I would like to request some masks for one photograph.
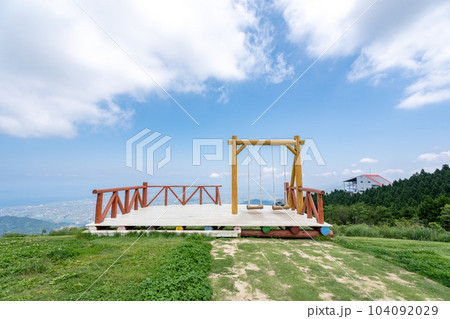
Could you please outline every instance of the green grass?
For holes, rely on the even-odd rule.
[[[88,291],[83,294],[90,286],[136,239],[137,235],[109,237],[71,236],[43,236],[9,237],[0,239],[0,300],[76,300],[82,295],[81,300],[120,300],[155,299],[149,295],[152,286],[148,284],[148,278],[159,278],[163,272],[167,280],[181,284],[182,279],[176,274],[184,274],[187,269],[190,275],[198,274],[197,269],[193,270],[187,264],[175,263],[178,269],[168,273],[167,271],[174,258],[180,257],[192,261],[191,256],[201,252],[201,271],[207,272],[208,264],[205,258],[208,244],[189,241],[183,236],[144,236],[134,245]],[[181,287],[193,293],[197,288],[189,286],[200,283],[202,294],[197,293],[193,298],[206,299],[211,290],[205,274],[199,282],[187,281]],[[176,295],[170,295],[169,299],[177,299]],[[181,299],[189,299],[184,294]]]
[[[347,248],[353,249],[369,253],[377,257],[402,267],[407,270],[421,274],[450,288],[450,244],[446,243],[430,242],[422,242],[407,240],[381,239],[377,238],[360,238],[338,237],[334,240],[339,244]]]
[[[446,287],[384,260],[378,259],[365,252],[345,248],[330,241],[315,242],[308,240],[256,239],[219,239],[212,242],[213,246],[212,252],[213,258],[210,278],[213,289],[213,300],[373,300],[446,300],[450,300],[450,289]],[[441,243],[416,242],[418,246]],[[446,250],[446,257],[450,255]]]
[[[154,234],[143,236],[136,242],[137,235],[106,237],[89,236],[70,229],[48,236],[0,237],[0,300],[231,300],[373,300],[450,300],[450,289],[439,283],[448,284],[450,247],[449,243],[387,239],[339,237],[334,241],[289,240],[256,238],[218,239],[210,241],[199,236],[184,237],[173,234]],[[436,281],[425,278],[422,274]]]
[[[341,235],[355,237],[367,237],[386,238],[405,239],[427,241],[431,241],[450,242],[450,232],[442,231],[418,225],[406,225],[390,226],[386,225],[378,226],[371,226],[363,224],[358,224],[354,225],[337,225],[333,226],[333,233],[338,236]]]
[[[154,273],[141,283],[138,288],[139,294],[139,299],[144,300],[202,300],[206,301],[211,299],[212,293],[211,285],[207,278],[209,273],[211,262],[210,250],[212,246],[201,239],[193,239],[189,237],[187,242],[180,245],[163,256],[161,265],[158,268],[158,272]]]

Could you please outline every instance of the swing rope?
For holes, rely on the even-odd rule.
[[[260,205],[262,205],[262,184],[261,186],[262,181],[261,166],[261,164],[259,164],[259,181],[260,197]]]
[[[249,151],[247,147],[247,156],[248,160],[249,160],[247,164],[248,170],[248,205],[250,205],[250,160]]]

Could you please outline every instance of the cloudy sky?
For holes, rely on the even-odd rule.
[[[243,138],[290,138],[295,135],[308,139],[318,148],[305,155],[304,185],[329,189],[350,177],[363,173],[380,174],[391,180],[406,177],[422,168],[432,170],[450,161],[449,116],[450,90],[450,1],[407,0],[389,1],[385,0],[247,1],[146,1],[26,0],[0,2],[0,15],[0,206],[88,198],[93,188],[132,185],[146,180],[150,183],[190,184],[198,178],[198,183],[217,183],[229,188],[226,141],[223,146],[224,159],[215,161],[201,160],[202,166],[192,166],[192,139],[226,139],[234,135]],[[125,165],[126,140],[146,128],[170,137],[171,161],[151,176]],[[279,185],[283,180],[283,166],[277,165],[272,169],[270,149],[263,152],[268,164],[262,169],[263,185],[271,189],[272,170]],[[165,147],[154,153],[157,159],[165,157]],[[246,183],[246,168],[241,167],[242,185]],[[252,174],[258,175],[257,167],[252,167]],[[212,152],[211,147],[204,147],[203,152]],[[318,165],[317,157],[321,157],[324,165]]]

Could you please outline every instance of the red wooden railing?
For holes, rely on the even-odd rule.
[[[294,186],[290,187],[286,183],[285,187],[286,191],[286,195],[289,190],[289,195],[291,199],[291,209],[294,210],[297,208],[296,192],[297,188],[299,191],[307,192],[303,202],[303,205],[300,210],[299,213],[303,215],[306,209],[307,214],[307,218],[312,218],[312,214],[313,212],[316,219],[319,224],[324,224],[323,196],[325,192],[321,190],[314,189]],[[317,196],[317,207],[313,200],[312,193],[315,193]]]
[[[164,205],[166,205],[167,207],[169,190],[182,205],[186,205],[199,190],[199,202],[201,206],[203,203],[203,192],[217,205],[221,205],[221,199],[219,189],[220,185],[197,185],[193,186],[185,185],[149,185],[145,181],[142,186],[137,186],[105,189],[93,190],[93,194],[97,194],[96,210],[95,215],[95,223],[100,223],[104,221],[109,211],[111,211],[111,218],[116,218],[118,207],[122,214],[128,214],[134,206],[134,210],[136,210],[140,207],[148,207],[164,190]],[[149,201],[147,200],[149,188],[161,188],[153,198]],[[103,207],[103,193],[112,193],[112,194],[104,209]],[[124,204],[119,196],[119,192],[125,191]],[[173,188],[182,188],[182,193],[179,197]],[[215,188],[214,198],[206,188]],[[191,194],[187,198],[187,191],[193,190]],[[130,200],[130,191],[134,191],[132,195]]]

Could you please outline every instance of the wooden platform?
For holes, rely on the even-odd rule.
[[[118,214],[116,218],[106,218],[102,223],[91,223],[86,226],[91,228],[95,227],[99,229],[103,227],[161,226],[161,227],[192,226],[204,227],[207,226],[233,226],[248,227],[271,226],[271,227],[284,226],[319,227],[332,227],[327,223],[319,224],[315,218],[307,218],[306,214],[302,215],[298,214],[294,211],[272,210],[271,206],[267,206],[260,210],[247,210],[245,205],[238,205],[238,214],[231,214],[231,204],[216,205],[212,204],[210,205],[196,205],[150,206],[133,210],[129,213],[124,215]]]
[[[156,232],[157,233],[171,233],[188,235],[197,234],[203,235],[209,237],[213,237],[220,238],[218,237],[234,238],[238,237],[242,234],[240,230],[214,230],[210,231],[200,230],[185,230],[181,231],[171,230],[88,230],[83,233],[89,233],[93,235],[104,236],[113,236],[117,234],[124,235],[131,233],[135,233],[142,234],[140,233],[148,234]]]

